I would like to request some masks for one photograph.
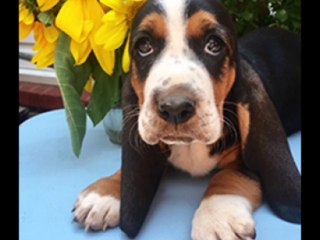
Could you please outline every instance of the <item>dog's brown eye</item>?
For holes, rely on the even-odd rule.
[[[151,43],[150,39],[145,37],[145,38],[140,39],[137,43],[136,47],[139,53],[142,57],[145,57],[153,53],[154,50]]]
[[[218,38],[214,36],[210,36],[212,37],[209,37],[206,43],[205,48],[205,52],[213,56],[218,56],[222,48],[221,40]]]

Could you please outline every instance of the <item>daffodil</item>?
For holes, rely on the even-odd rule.
[[[60,0],[37,0],[37,3],[39,7],[41,12],[44,12],[49,10],[55,6],[59,1]]]
[[[44,24],[41,23],[37,21],[34,24],[34,35],[35,43],[32,49],[37,52],[33,57],[31,61],[33,63],[39,68],[46,67],[53,64],[54,62],[54,52],[56,47],[56,43],[58,38],[59,32],[57,28],[53,25],[45,28]]]
[[[127,42],[125,43],[125,47],[122,60],[122,67],[125,72],[128,72],[130,62],[128,49],[129,41],[128,34],[130,30],[131,22],[137,11],[142,5],[146,0],[100,0],[102,4],[112,9],[103,16],[102,20],[102,24],[95,36],[95,42],[100,45],[102,45],[105,49],[110,51],[115,50],[122,46],[127,36]]]
[[[60,10],[56,18],[56,26],[59,28],[71,37],[70,49],[75,61],[76,66],[85,62],[92,49],[100,65],[105,72],[111,75],[112,74],[115,62],[115,55],[114,51],[104,49],[103,46],[96,44],[93,40],[94,35],[101,24],[101,19],[104,14],[103,9],[97,0],[67,0]]]
[[[34,14],[27,8],[21,3],[19,3],[19,40],[21,40],[29,35],[33,28],[35,19]]]

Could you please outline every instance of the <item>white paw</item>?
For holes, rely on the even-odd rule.
[[[80,193],[74,207],[74,212],[75,220],[85,226],[85,230],[104,230],[110,227],[114,227],[119,224],[120,214],[120,200],[110,195],[102,196],[96,193],[84,191],[85,192]]]
[[[248,240],[255,239],[255,234],[254,221],[251,214],[252,210],[251,206],[248,200],[242,197],[234,195],[214,195],[203,200],[194,215],[192,223],[192,231],[191,235],[193,240]]]

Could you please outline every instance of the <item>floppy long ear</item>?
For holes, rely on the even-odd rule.
[[[301,177],[292,157],[284,129],[273,104],[267,94],[258,75],[247,62],[241,59],[240,64],[241,78],[236,87],[238,102],[238,114],[244,163],[259,176],[262,184],[263,189],[266,199],[271,207],[279,217],[291,222],[297,223],[301,223]]]
[[[130,238],[134,238],[138,233],[143,223],[164,172],[166,164],[166,159],[159,146],[151,146],[146,144],[140,137],[137,130],[138,114],[138,99],[132,88],[129,79],[124,85],[122,106],[124,113],[124,122],[122,138],[122,149],[121,196],[120,219],[120,227]]]

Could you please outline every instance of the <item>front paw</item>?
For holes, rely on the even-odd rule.
[[[84,191],[79,194],[79,195],[74,207],[74,221],[78,222],[84,226],[86,230],[104,230],[110,227],[114,227],[119,225],[120,211],[120,200],[110,195],[103,196],[94,192]]]
[[[203,199],[193,218],[191,235],[193,240],[250,240],[255,239],[255,234],[254,221],[251,214],[252,210],[251,206],[248,200],[242,197],[234,195],[213,195],[213,196]]]

